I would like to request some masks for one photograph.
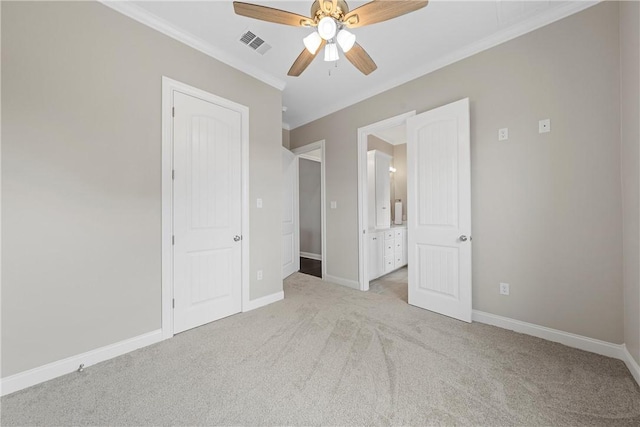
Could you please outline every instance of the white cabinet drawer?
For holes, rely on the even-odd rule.
[[[401,239],[403,236],[403,229],[397,229],[395,230],[394,231],[394,235],[396,239]]]
[[[385,257],[388,256],[393,256],[394,254],[394,246],[392,242],[385,242],[385,251],[384,253]]]
[[[385,262],[384,271],[385,273],[388,272],[392,271],[395,267],[395,258],[392,256],[387,256],[389,257],[385,257]]]
[[[384,236],[385,240],[389,240],[394,238],[394,232],[393,230],[389,230],[384,232]]]
[[[394,261],[394,268],[398,268],[404,265],[403,259],[402,255],[396,255]]]

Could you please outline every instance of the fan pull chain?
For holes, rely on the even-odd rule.
[[[338,61],[335,61],[334,66],[334,68],[338,68]],[[331,70],[329,67],[328,71],[328,75],[331,76]]]

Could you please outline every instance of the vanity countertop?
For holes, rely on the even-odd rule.
[[[406,229],[408,224],[404,223],[400,225],[392,224],[390,227],[386,228],[377,228],[379,229],[373,228],[369,228],[368,232],[376,232],[383,231],[391,229]]]

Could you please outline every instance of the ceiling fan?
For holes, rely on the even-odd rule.
[[[324,47],[324,61],[337,61],[339,57],[337,45],[339,45],[348,60],[359,70],[367,76],[378,67],[367,53],[355,40],[355,35],[347,30],[384,21],[421,9],[427,5],[429,1],[407,0],[374,0],[350,11],[345,0],[314,0],[309,18],[295,13],[259,5],[234,1],[234,9],[236,14],[256,19],[280,24],[303,27],[313,27],[318,29],[303,39],[305,47],[293,64],[288,72],[288,76],[298,76],[304,71]]]

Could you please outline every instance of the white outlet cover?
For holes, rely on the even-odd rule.
[[[539,133],[545,133],[550,132],[551,128],[550,125],[550,119],[544,119],[539,121]]]
[[[258,271],[257,272],[257,280],[262,280],[263,278],[263,272],[264,271],[260,270]]]
[[[498,130],[498,140],[501,141],[508,140],[508,128],[502,128]]]
[[[337,207],[337,202],[335,201],[331,201],[331,209],[336,209]]]
[[[500,287],[499,290],[501,295],[509,295],[510,291],[510,285],[507,283],[500,283]]]
[[[263,200],[260,198],[258,198],[256,203],[257,207],[258,208],[262,208],[263,206]]]

